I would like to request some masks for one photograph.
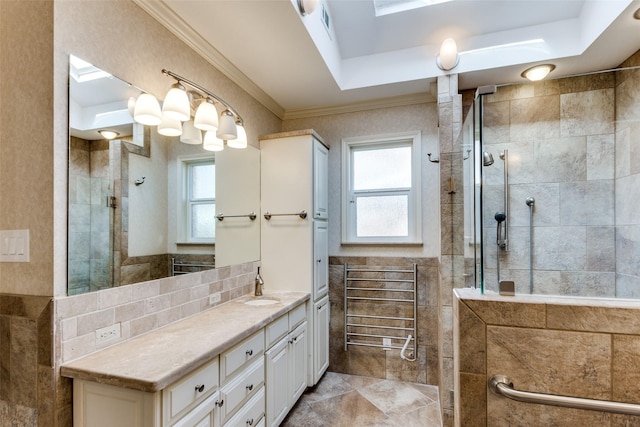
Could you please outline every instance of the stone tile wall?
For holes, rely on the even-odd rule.
[[[53,425],[53,398],[50,385],[54,377],[54,365],[52,353],[52,309],[53,303],[51,297],[21,296],[0,294],[0,426],[44,426]]]
[[[640,417],[517,402],[494,394],[487,387],[488,379],[495,374],[506,375],[518,390],[577,397],[635,403],[640,402],[639,373],[640,359],[640,303],[627,301],[541,297],[532,296],[508,297],[481,295],[474,289],[455,290],[454,314],[455,318],[456,374],[456,425],[468,427],[481,426],[570,426],[583,425],[609,427],[640,425]]]
[[[536,200],[533,210],[534,238],[533,293],[578,296],[616,296],[615,181],[615,72],[553,80],[530,84],[499,87],[496,94],[484,96],[483,149],[492,153],[496,163],[483,169],[484,274],[485,288],[497,292],[497,253],[495,212],[504,211],[504,161],[499,158],[500,153],[508,150],[509,199],[508,203],[509,249],[500,253],[500,280],[515,280],[516,292],[529,294],[530,213],[525,201],[530,196]]]
[[[615,157],[616,170],[615,177],[615,206],[616,214],[615,255],[617,296],[628,298],[640,298],[640,239],[640,215],[638,215],[638,202],[640,198],[640,70],[630,70],[616,73],[616,134]],[[640,65],[640,52],[638,52],[621,65],[627,67]]]
[[[439,381],[438,318],[438,271],[439,261],[433,258],[371,257],[330,257],[329,263],[330,285],[330,363],[329,370],[333,372],[438,385]],[[418,266],[417,294],[418,330],[418,354],[415,363],[400,359],[400,350],[386,351],[380,348],[349,346],[348,351],[344,351],[344,263],[364,268],[395,267],[410,268],[415,262]],[[380,325],[391,326],[399,326],[391,321],[381,321]]]

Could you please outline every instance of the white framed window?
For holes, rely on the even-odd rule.
[[[180,197],[179,234],[183,243],[195,243],[208,244],[215,243],[215,212],[216,208],[215,191],[215,158],[209,157],[196,157],[180,158],[182,184]]]
[[[346,244],[418,244],[422,243],[421,220],[421,173],[420,164],[421,132],[415,131],[386,135],[348,138],[342,139],[342,242]]]

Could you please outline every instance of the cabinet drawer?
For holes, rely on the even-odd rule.
[[[289,320],[287,314],[286,314],[271,323],[265,328],[266,340],[266,348],[268,349],[272,347],[272,346],[289,332]]]
[[[225,424],[224,427],[257,427],[264,417],[265,409],[265,391],[263,386],[258,391],[242,408],[242,409]]]
[[[252,395],[257,393],[264,384],[264,358],[259,358],[249,367],[221,389],[221,399],[223,399],[223,404],[221,408],[221,417],[223,425]]]
[[[293,330],[306,319],[306,304],[303,303],[289,312],[289,330]]]
[[[220,355],[220,380],[221,384],[225,384],[231,377],[247,364],[254,360],[262,357],[264,351],[265,339],[264,328],[235,346],[231,349],[225,352]]]
[[[216,420],[217,414],[215,410],[217,405],[216,404],[219,398],[219,394],[215,393],[199,405],[176,423],[171,426],[174,427],[213,427],[217,425]]]
[[[219,369],[218,360],[217,358],[175,383],[167,387],[163,392],[163,405],[164,419],[172,421],[186,411],[189,410],[208,396],[218,389],[219,380],[218,371]]]

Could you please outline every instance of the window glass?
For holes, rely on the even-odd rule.
[[[211,162],[209,163],[196,163],[191,165],[191,181],[192,185],[191,190],[191,197],[193,200],[204,199],[215,199],[215,165]]]
[[[359,149],[353,151],[353,188],[355,191],[377,189],[406,188],[411,187],[411,146],[405,146],[403,147],[395,147]]]
[[[191,214],[191,233],[193,238],[198,239],[213,239],[215,236],[215,203],[202,203],[192,205]]]
[[[357,225],[357,237],[362,237],[383,236],[387,237],[394,236],[408,236],[408,195],[399,195],[397,196],[357,197],[356,209]]]

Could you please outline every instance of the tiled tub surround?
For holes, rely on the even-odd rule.
[[[640,425],[640,417],[517,402],[494,394],[487,388],[487,381],[494,374],[507,375],[518,390],[595,399],[635,403],[640,403],[640,302],[625,300],[527,296],[505,297],[494,295],[481,295],[474,289],[455,289],[454,294],[454,331],[456,378],[456,425],[468,427],[479,426],[574,426],[579,425],[605,427],[632,426]]]
[[[131,340],[116,345],[63,365],[61,371],[62,375],[76,379],[90,381],[153,393],[161,390],[190,372],[207,363],[213,358],[267,325],[300,304],[309,299],[309,294],[301,292],[268,292],[265,296],[279,298],[279,303],[257,307],[244,304],[245,298],[239,298]]]
[[[438,259],[427,258],[354,257],[330,257],[329,261],[330,289],[329,294],[331,311],[330,326],[330,361],[329,370],[333,372],[435,385],[439,385],[438,341]],[[385,267],[409,267],[414,263],[418,264],[417,299],[418,353],[416,362],[405,361],[400,358],[400,350],[385,351],[381,348],[350,346],[348,351],[344,351],[344,263],[354,267],[374,268]]]

